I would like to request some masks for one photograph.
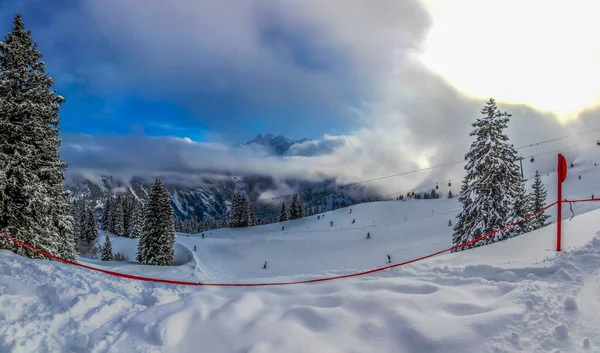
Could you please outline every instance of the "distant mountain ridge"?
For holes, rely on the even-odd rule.
[[[254,139],[249,141],[242,144],[242,146],[260,145],[269,149],[274,153],[281,156],[285,154],[293,145],[303,143],[307,141],[311,141],[310,139],[304,138],[297,140],[291,140],[285,136],[281,135],[276,136],[272,134],[266,134],[264,137],[262,134],[258,134]]]

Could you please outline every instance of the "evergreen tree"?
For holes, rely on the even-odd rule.
[[[240,198],[240,222],[241,220],[240,226],[243,227],[248,227],[249,225],[249,219],[248,215],[249,213],[248,208],[249,210],[249,204],[248,199],[244,196],[246,195],[241,195]]]
[[[74,233],[75,239],[79,239],[80,238],[81,230],[81,226],[82,210],[81,203],[77,202],[71,202],[70,205],[70,212],[73,217],[74,223]]]
[[[112,261],[113,259],[112,246],[110,236],[110,234],[106,232],[106,236],[104,245],[102,249],[102,255],[101,260],[104,261]]]
[[[248,226],[254,226],[258,225],[258,221],[254,211],[254,208],[252,204],[248,203]]]
[[[228,224],[227,219],[225,214],[223,214],[221,218],[220,224],[220,228],[227,228],[228,226]]]
[[[454,197],[451,190],[449,190],[448,197],[448,199],[450,199]]]
[[[467,185],[466,189],[462,190],[460,199],[463,204],[463,211],[459,214],[460,233],[453,236],[456,244],[468,241],[489,233],[515,221],[521,211],[516,209],[520,205],[515,201],[521,192],[522,182],[520,172],[516,163],[517,159],[517,154],[513,145],[508,143],[508,138],[504,131],[507,127],[510,114],[498,111],[495,101],[491,98],[481,112],[484,116],[473,123],[474,130],[469,134],[476,137],[465,157],[467,162],[465,168],[467,172],[465,179]],[[496,242],[510,237],[512,233],[508,231],[502,231],[469,246],[474,247]],[[460,218],[467,217],[469,226],[465,226]]]
[[[96,239],[98,235],[98,230],[96,218],[92,210],[86,207],[85,212],[83,231],[81,235],[81,239],[87,244],[93,244]]]
[[[302,217],[302,207],[300,202],[296,193],[294,193],[291,204],[290,205],[289,217],[291,220],[298,219]]]
[[[111,232],[119,236],[125,236],[124,220],[123,203],[124,197],[120,194],[116,199],[112,206],[113,206],[112,211],[112,227]]]
[[[473,213],[471,194],[469,192],[469,185],[466,179],[464,179],[461,186],[461,190],[458,197],[458,201],[462,204],[462,210],[457,217],[458,220],[453,229],[454,230],[453,237],[453,245],[459,245],[468,241],[463,235],[467,233],[470,227],[472,227],[475,216]],[[463,248],[451,250],[454,252],[473,247],[472,245],[468,245]]]
[[[132,194],[127,194],[123,196],[122,195],[121,200],[122,206],[121,206],[123,214],[123,236],[129,237],[128,233],[128,229],[130,228],[131,213],[133,205],[134,198]]]
[[[547,191],[544,186],[540,175],[538,170],[536,170],[535,178],[532,187],[532,191],[531,195],[532,201],[532,212],[536,212],[542,209],[546,206]],[[532,230],[539,229],[548,225],[547,219],[551,217],[543,212],[531,218],[531,226]]]
[[[60,203],[56,205],[55,213],[57,211],[55,223],[58,230],[58,252],[63,258],[71,260],[76,260],[78,255],[76,247],[75,220],[69,209],[69,204],[67,192],[63,192],[62,199]]]
[[[183,223],[183,232],[186,233],[191,234],[195,234],[198,228],[197,221],[196,223],[196,218],[192,215],[190,215]]]
[[[231,209],[230,227],[235,228],[243,227],[247,226],[248,221],[248,217],[247,200],[245,203],[245,197],[240,194],[236,192],[233,197]]]
[[[528,215],[532,213],[532,208],[533,208],[531,196],[526,194],[524,182],[523,180],[517,186],[517,193],[512,201],[509,213],[509,219],[512,223],[524,219]],[[532,230],[531,219],[529,219],[522,222],[507,231],[513,236],[514,236],[530,232]]]
[[[173,262],[175,235],[173,209],[171,204],[170,198],[161,181],[158,178],[151,189],[145,214],[145,219],[142,233],[138,242],[137,257],[137,261],[143,264],[168,266]]]
[[[141,204],[134,196],[129,199],[127,210],[128,211],[125,217],[127,219],[125,233],[127,237],[134,238],[138,238],[142,231],[143,216],[142,213],[142,208]]]
[[[175,221],[175,231],[178,232],[184,232],[184,223],[180,218],[176,218]]]
[[[104,204],[102,216],[102,220],[101,229],[106,231],[110,231],[113,229],[112,222],[112,209],[113,199],[111,195],[109,195],[104,199]]]
[[[66,163],[60,159],[59,150],[61,143],[59,136],[59,109],[65,99],[52,90],[53,80],[46,72],[41,53],[31,37],[31,31],[26,31],[22,18],[17,13],[11,31],[0,44],[0,202],[0,229],[12,236],[34,247],[70,260],[75,260],[73,219],[69,212],[68,202],[62,185]],[[33,258],[47,258],[41,254],[2,239],[0,243],[0,248],[12,250],[21,255]]]
[[[279,222],[283,222],[288,220],[288,217],[285,205],[284,201],[283,203],[282,201],[282,205],[279,218]]]

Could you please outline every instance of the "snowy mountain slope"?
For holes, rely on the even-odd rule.
[[[127,351],[150,352],[196,352],[200,347],[209,352],[538,352],[554,351],[579,352],[600,351],[600,327],[591,311],[599,305],[598,279],[600,264],[600,239],[593,236],[600,230],[599,210],[575,218],[565,225],[565,245],[570,249],[556,256],[553,250],[554,227],[550,227],[494,245],[426,260],[421,263],[357,278],[324,283],[283,287],[235,288],[187,287],[140,282],[116,278],[57,263],[24,259],[5,251],[0,253],[0,318],[0,347],[2,352],[116,352]],[[138,266],[139,271],[151,276],[167,270],[181,279],[189,279],[190,267],[182,266],[152,270]],[[302,264],[297,273],[307,273],[303,266],[318,260],[310,257]],[[347,268],[354,267],[355,258],[347,257],[343,260]],[[124,270],[118,263],[104,263],[105,267]],[[586,338],[590,341],[590,350],[582,349]],[[278,271],[275,263],[263,272]],[[243,251],[246,245],[239,237],[238,247]],[[216,267],[198,256],[201,263]],[[214,242],[235,240],[214,238]]]

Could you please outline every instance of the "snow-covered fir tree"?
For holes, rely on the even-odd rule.
[[[80,237],[83,242],[87,244],[92,244],[96,239],[98,235],[98,230],[96,218],[93,212],[90,208],[86,207],[84,212],[85,216],[83,217],[82,230]]]
[[[239,193],[235,193],[233,199],[231,208],[230,219],[230,227],[234,228],[247,227],[249,219],[248,216],[248,209],[249,205],[248,201],[245,196]]]
[[[168,266],[173,262],[175,235],[173,209],[171,203],[170,198],[161,181],[158,178],[151,189],[147,203],[145,215],[144,227],[138,242],[137,257],[137,261],[143,264]]]
[[[465,168],[467,172],[465,179],[466,185],[461,190],[460,200],[463,205],[463,210],[459,215],[453,238],[455,245],[474,239],[498,229],[517,220],[519,211],[515,209],[518,205],[515,201],[517,197],[523,197],[521,189],[523,183],[517,163],[518,157],[514,146],[508,142],[508,138],[504,131],[507,127],[510,114],[499,111],[493,97],[480,112],[484,115],[473,123],[474,130],[469,134],[476,137],[465,157],[467,164]],[[511,231],[503,231],[461,249],[479,246],[502,240],[511,236]]]
[[[184,222],[184,231],[185,233],[194,234],[198,233],[199,231],[200,226],[199,225],[196,217],[192,215]]]
[[[532,212],[536,212],[542,209],[546,206],[547,191],[544,186],[539,171],[536,170],[535,178],[532,187],[531,199],[532,207]],[[551,217],[543,212],[531,218],[531,229],[534,230],[539,229],[548,225],[547,219]]]
[[[295,192],[294,194],[290,205],[289,218],[292,220],[302,218],[302,210],[301,205],[299,201],[298,196]]]
[[[458,197],[458,201],[462,204],[462,210],[457,217],[458,220],[452,229],[454,230],[453,237],[453,245],[459,245],[468,241],[463,235],[468,232],[469,228],[472,227],[473,223],[475,217],[473,213],[471,194],[469,192],[469,185],[466,179],[464,179],[461,186],[461,190]],[[453,249],[452,252],[455,252],[473,247],[472,245],[468,245],[459,249]]]
[[[112,211],[113,199],[111,195],[108,195],[104,200],[104,204],[102,216],[101,229],[107,231],[109,231],[113,229],[112,222]]]
[[[0,229],[12,236],[34,247],[70,260],[76,260],[73,220],[69,212],[69,205],[63,189],[64,171],[68,165],[60,159],[59,152],[61,141],[59,137],[59,111],[64,99],[52,89],[53,80],[46,72],[42,56],[31,36],[31,31],[26,31],[21,15],[17,15],[14,20],[12,29],[0,45],[0,135],[0,192],[1,198]],[[33,258],[46,258],[45,256],[4,239],[0,239],[0,248],[9,249],[21,255]]]
[[[139,237],[142,231],[143,226],[143,222],[142,205],[135,197],[131,197],[128,203],[128,208],[126,216],[125,216],[127,220],[126,224],[125,235],[130,238],[135,238]]]
[[[109,261],[113,260],[112,246],[111,241],[110,234],[106,232],[105,242],[103,247],[102,248],[102,255],[101,260],[104,261]]]
[[[280,213],[279,218],[279,222],[283,222],[288,220],[288,217],[286,209],[285,202],[282,202],[281,210]]]
[[[509,219],[515,222],[522,220],[527,216],[532,213],[532,208],[533,208],[531,196],[526,193],[524,182],[523,181],[517,185],[517,192],[511,203],[509,213]],[[528,219],[521,222],[507,231],[513,236],[523,234],[532,231],[531,219]]]
[[[112,206],[112,227],[111,232],[119,236],[125,236],[124,213],[124,208],[123,210],[124,202],[124,197],[120,194],[116,199]]]
[[[124,194],[126,195],[121,196],[120,201],[122,204],[121,209],[122,207],[123,217],[123,236],[128,236],[127,230],[130,226],[129,224],[131,216],[132,198],[133,195],[129,194]]]
[[[233,196],[232,200],[230,216],[230,228],[237,228],[242,227],[242,220],[243,218],[247,219],[247,210],[241,208],[242,203],[240,194],[236,192]]]
[[[248,203],[248,226],[254,226],[258,225],[258,221],[257,218],[255,214],[253,205],[250,203]]]
[[[179,218],[175,218],[175,231],[178,232],[184,232],[185,227],[184,225],[184,221]]]
[[[227,219],[225,214],[224,213],[221,217],[220,224],[220,228],[227,228],[229,226],[228,223]]]

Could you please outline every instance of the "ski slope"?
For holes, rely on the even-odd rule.
[[[555,251],[555,226],[548,227],[507,241],[467,251],[439,256],[414,264],[361,277],[329,282],[278,287],[236,288],[191,287],[132,281],[53,262],[26,259],[0,250],[0,352],[242,352],[247,353],[290,352],[600,352],[600,216],[600,203],[574,204],[575,218],[564,224],[564,249],[559,255]],[[451,246],[451,228],[448,223],[460,210],[456,199],[375,202],[358,205],[326,213],[320,220],[315,217],[252,228],[217,230],[200,235],[177,234],[175,264],[169,267],[141,266],[132,261],[106,262],[81,258],[80,262],[119,272],[190,281],[247,283],[297,280],[349,273],[384,266],[389,253],[394,263],[422,256]],[[573,200],[600,194],[600,168],[584,160],[569,170],[564,196]],[[136,239],[112,237],[113,249],[135,259]],[[555,198],[555,174],[546,175],[550,203]],[[572,217],[566,204],[564,218]],[[268,260],[268,269],[261,267]]]

